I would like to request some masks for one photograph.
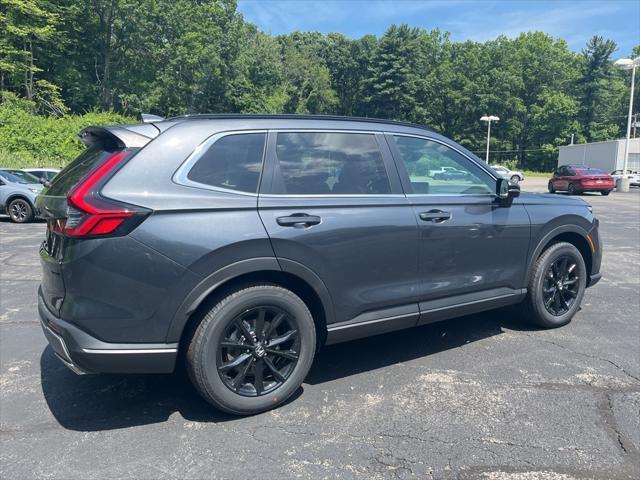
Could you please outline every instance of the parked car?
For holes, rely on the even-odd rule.
[[[582,165],[566,165],[558,168],[554,173],[548,184],[548,189],[550,193],[554,193],[558,191],[567,191],[570,195],[579,194],[585,192],[599,192],[603,195],[608,195],[615,187],[613,177],[604,171]]]
[[[507,168],[499,165],[494,165],[496,166],[492,166],[493,170],[497,173],[502,177],[515,183],[519,183],[519,182],[524,180],[524,175],[519,171],[514,171]]]
[[[434,178],[438,175],[448,171],[454,171],[458,170],[454,167],[450,166],[438,166],[440,167],[434,169],[430,169],[428,172],[428,176]]]
[[[22,170],[31,174],[39,179],[41,183],[49,182],[59,173],[60,169],[46,168],[28,168]]]
[[[640,186],[640,174],[637,172],[631,170],[627,170],[627,174],[626,177],[629,178],[631,186]],[[622,170],[616,170],[610,173],[611,175],[616,183],[622,176]]]
[[[189,376],[207,402],[232,414],[251,414],[277,407],[299,389],[319,347],[518,303],[520,312],[545,329],[567,324],[578,310],[586,288],[600,280],[601,249],[597,221],[585,200],[521,192],[465,148],[430,130],[410,124],[369,119],[283,115],[193,115],[145,124],[84,129],[79,136],[88,147],[38,197],[37,204],[48,223],[40,254],[44,275],[39,290],[39,311],[45,336],[61,361],[77,373],[166,373],[184,359]],[[409,172],[427,155],[429,162],[445,161],[468,173],[469,182],[435,184]]]
[[[432,177],[436,180],[465,180],[469,179],[469,172],[461,170],[451,168],[444,171],[440,173],[437,173]]]
[[[9,215],[11,221],[15,223],[26,223],[32,221],[35,216],[35,210],[34,208],[36,197],[43,187],[39,182],[37,178],[23,171],[14,169],[0,169],[0,211]]]

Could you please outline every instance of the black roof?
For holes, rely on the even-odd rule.
[[[212,119],[216,120],[235,119],[249,119],[268,120],[273,119],[296,120],[320,120],[370,123],[395,125],[422,129],[424,130],[433,131],[432,129],[423,125],[407,122],[368,117],[356,117],[325,115],[291,114],[251,114],[229,113],[221,113],[219,114],[190,114],[168,118],[167,121],[198,119]]]

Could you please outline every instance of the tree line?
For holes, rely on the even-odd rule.
[[[352,115],[404,120],[426,125],[481,154],[485,147],[486,125],[478,119],[487,113],[502,118],[492,126],[492,159],[527,169],[550,170],[557,158],[557,146],[567,144],[573,134],[575,142],[606,140],[624,135],[630,75],[613,67],[614,57],[640,53],[640,46],[632,52],[618,52],[615,42],[594,35],[580,52],[572,52],[565,41],[541,32],[525,32],[514,38],[500,37],[486,42],[454,42],[446,32],[392,24],[382,36],[367,35],[355,40],[339,33],[295,32],[274,37],[242,19],[235,0],[0,0],[0,101],[14,105],[18,96],[35,116],[56,117],[100,111],[132,116],[145,112],[167,115],[206,112],[296,113]]]

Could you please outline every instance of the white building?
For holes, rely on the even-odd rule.
[[[563,146],[559,147],[559,153],[558,166],[572,164],[583,164],[587,166],[604,170],[610,173],[615,170],[622,169],[623,165],[625,150],[625,139]],[[630,139],[629,150],[629,158],[627,168],[633,171],[640,171],[640,138]]]

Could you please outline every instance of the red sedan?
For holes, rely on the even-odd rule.
[[[599,192],[603,195],[607,195],[614,189],[615,185],[613,177],[609,174],[601,170],[592,168],[582,165],[566,165],[558,168],[554,173],[548,184],[548,189],[551,194],[557,191],[566,191],[571,195],[586,192]]]

